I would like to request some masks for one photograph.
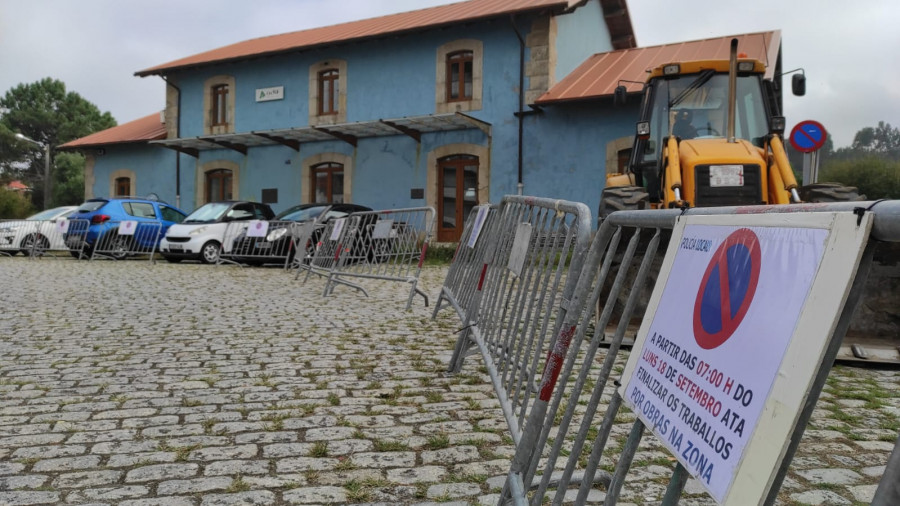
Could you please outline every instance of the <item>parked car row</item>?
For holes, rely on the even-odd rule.
[[[353,204],[303,204],[291,207],[276,216],[268,204],[246,201],[223,201],[207,203],[189,214],[171,205],[153,198],[117,197],[89,199],[79,206],[68,206],[47,210],[23,220],[0,221],[0,251],[7,254],[28,253],[35,247],[44,250],[68,250],[75,258],[90,258],[94,252],[120,259],[136,252],[157,252],[170,263],[177,263],[186,260],[198,260],[204,263],[216,263],[222,251],[234,252],[233,260],[246,264],[282,263],[292,261],[295,254],[294,245],[298,228],[290,225],[317,220],[322,223],[358,212],[372,211],[369,207]],[[252,220],[266,221],[272,225],[262,237],[242,231],[225,239],[226,232],[231,222],[244,222],[249,224]],[[56,227],[59,220],[68,221],[64,227]],[[309,243],[316,243],[316,237],[311,237]],[[129,231],[120,230],[123,226],[129,227]]]
[[[172,205],[153,198],[116,197],[89,199],[79,206],[66,206],[43,211],[26,219],[0,222],[0,251],[8,254],[27,253],[34,247],[44,250],[68,250],[75,258],[90,258],[95,250],[116,259],[121,259],[135,252],[158,252],[167,262],[176,263],[186,260],[198,260],[203,263],[216,263],[223,251],[229,252],[234,261],[254,265],[291,262],[296,254],[294,247],[299,228],[291,225],[317,220],[322,224],[359,212],[373,211],[370,207],[346,203],[317,203],[296,205],[276,215],[269,205],[250,201],[223,201],[207,203],[188,214]],[[243,231],[226,239],[229,223],[259,220],[272,223],[263,236],[256,236]],[[53,230],[59,220],[68,220],[63,234]],[[119,230],[124,222],[137,229],[126,235]],[[317,242],[317,231],[308,239],[307,249]]]

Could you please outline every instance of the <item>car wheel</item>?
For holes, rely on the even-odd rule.
[[[34,249],[36,254],[39,251],[43,251],[49,249],[49,243],[46,238],[37,234],[29,234],[20,243],[21,252],[25,255],[30,255]]]
[[[92,247],[88,245],[85,245],[82,250],[70,250],[70,255],[77,259],[81,259],[90,260],[92,256]]]
[[[201,251],[201,260],[203,263],[210,264],[215,263],[218,261],[221,248],[220,244],[215,241],[209,241],[202,246]]]
[[[131,248],[131,239],[126,236],[118,235],[111,241],[111,252],[110,256],[117,260],[123,260],[127,255]]]

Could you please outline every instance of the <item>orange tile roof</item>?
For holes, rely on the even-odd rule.
[[[571,6],[579,6],[585,0],[470,0],[462,2],[311,29],[247,40],[183,58],[136,72],[136,76],[160,75],[181,69],[214,63],[219,63],[294,51],[322,45],[361,40],[374,37],[413,31],[464,22],[468,22],[529,11],[546,10],[562,12]]]
[[[31,188],[20,181],[19,180],[15,180],[10,182],[5,186],[9,189],[14,191],[21,190],[27,190]]]
[[[114,144],[129,143],[165,139],[166,135],[165,125],[161,120],[161,114],[157,112],[148,116],[74,140],[59,146],[60,149],[76,149]]]
[[[621,80],[642,83],[646,80],[647,71],[659,65],[671,62],[710,59],[725,59],[729,58],[730,42],[732,38],[738,38],[738,51],[767,64],[766,77],[773,77],[781,43],[781,30],[770,31],[631,49],[595,54],[537,99],[536,104],[545,104],[568,101],[599,98],[612,95]],[[640,92],[642,88],[641,84],[622,82],[629,93]]]

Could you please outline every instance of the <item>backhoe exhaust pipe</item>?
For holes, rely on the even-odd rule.
[[[736,143],[735,134],[736,91],[737,73],[737,53],[738,39],[732,38],[730,45],[729,80],[727,131],[727,142],[732,143]]]

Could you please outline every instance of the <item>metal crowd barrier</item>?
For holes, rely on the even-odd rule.
[[[447,304],[454,308],[462,322],[466,322],[466,315],[465,308],[469,307],[476,290],[476,284],[470,281],[476,278],[482,267],[485,248],[477,248],[479,241],[483,242],[488,240],[483,238],[489,235],[487,231],[491,226],[497,211],[497,207],[486,204],[474,207],[469,215],[446,276],[432,315],[433,320],[439,312]]]
[[[52,252],[68,252],[69,248],[66,245],[65,237],[70,221],[65,218],[54,220],[0,220],[0,255],[7,256],[13,256],[19,253],[32,258],[45,256]]]
[[[483,357],[516,448],[534,448],[537,433],[523,423],[528,419],[541,418],[545,415],[575,325],[564,327],[563,320],[570,311],[569,303],[589,247],[591,220],[590,212],[584,204],[550,199],[516,196],[505,196],[471,252],[463,250],[465,254],[481,259],[479,268],[473,268],[474,260],[456,259],[465,267],[459,267],[469,279],[461,283],[454,281],[458,293],[466,283],[475,291],[460,317],[465,321],[448,368],[452,372],[459,371],[471,347],[475,346]]]
[[[163,226],[161,222],[155,221],[122,220],[108,222],[109,227],[100,235],[92,246],[91,260],[101,258],[120,260],[130,256],[148,255],[150,262],[154,262],[154,257],[163,234]]]
[[[309,253],[301,262],[295,262],[295,266],[299,269],[294,279],[298,279],[301,273],[305,272],[304,282],[308,281],[311,274],[315,274],[324,277],[330,277],[331,273],[338,265],[341,254],[351,255],[349,242],[355,236],[360,225],[360,218],[351,215],[346,217],[330,220],[316,228],[310,236],[310,240],[313,244]],[[367,292],[360,287],[351,284],[351,286],[367,295]],[[327,289],[323,296],[328,294]]]
[[[277,221],[254,220],[247,222],[229,222],[224,234],[222,251],[219,257],[218,264],[227,262],[231,263],[252,265],[275,264],[280,264],[287,268],[294,259],[297,249],[296,245],[302,224],[292,221]]]
[[[874,213],[872,233],[836,329],[820,364],[807,401],[795,424],[788,444],[764,504],[773,504],[822,389],[865,284],[875,244],[880,241],[900,242],[900,200],[876,203],[848,203],[701,209],[616,212],[604,220],[595,236],[571,296],[563,299],[568,310],[559,312],[555,352],[548,357],[541,385],[550,387],[540,395],[549,401],[546,409],[532,409],[524,423],[524,434],[519,438],[514,424],[510,423],[516,449],[499,504],[551,504],[599,502],[597,483],[605,485],[604,505],[616,504],[645,428],[640,419],[635,422],[624,447],[618,455],[608,456],[618,464],[613,475],[598,469],[623,400],[608,382],[619,350],[644,286],[656,281],[649,278],[652,264],[665,255],[665,243],[678,217],[683,214],[694,215],[845,211],[859,214],[863,209]],[[899,438],[872,504],[900,504],[900,442]],[[661,504],[676,505],[690,474],[679,463],[673,470]],[[531,340],[527,327],[514,331],[500,349],[505,350]],[[548,372],[563,365],[556,388],[546,382]],[[612,340],[604,338],[608,326],[612,324],[614,313],[619,313]],[[495,314],[482,312],[478,326],[489,324],[484,318],[496,318]],[[609,349],[601,352],[600,346],[603,340],[609,341]],[[605,392],[606,410],[599,409]],[[492,380],[499,375],[491,368]],[[567,350],[562,342],[571,343]]]
[[[416,293],[423,297],[427,306],[428,296],[417,286],[422,265],[433,233],[435,211],[428,207],[352,213],[345,218],[333,219],[318,227],[307,229],[311,239],[303,243],[315,242],[315,246],[302,263],[295,263],[299,268],[297,278],[304,269],[308,280],[310,273],[328,278],[322,296],[328,296],[338,284],[353,288],[369,296],[364,287],[346,278],[358,278],[405,282],[410,284],[410,291],[406,306],[408,310]]]
[[[350,245],[340,257],[335,269],[331,271],[325,290],[329,294],[337,283],[350,284],[346,278],[356,278],[403,282],[411,286],[405,309],[409,310],[416,293],[424,298],[427,307],[429,297],[417,286],[425,256],[433,234],[436,213],[432,207],[421,207],[353,213],[350,218],[359,218],[357,228],[347,228],[344,243]]]

